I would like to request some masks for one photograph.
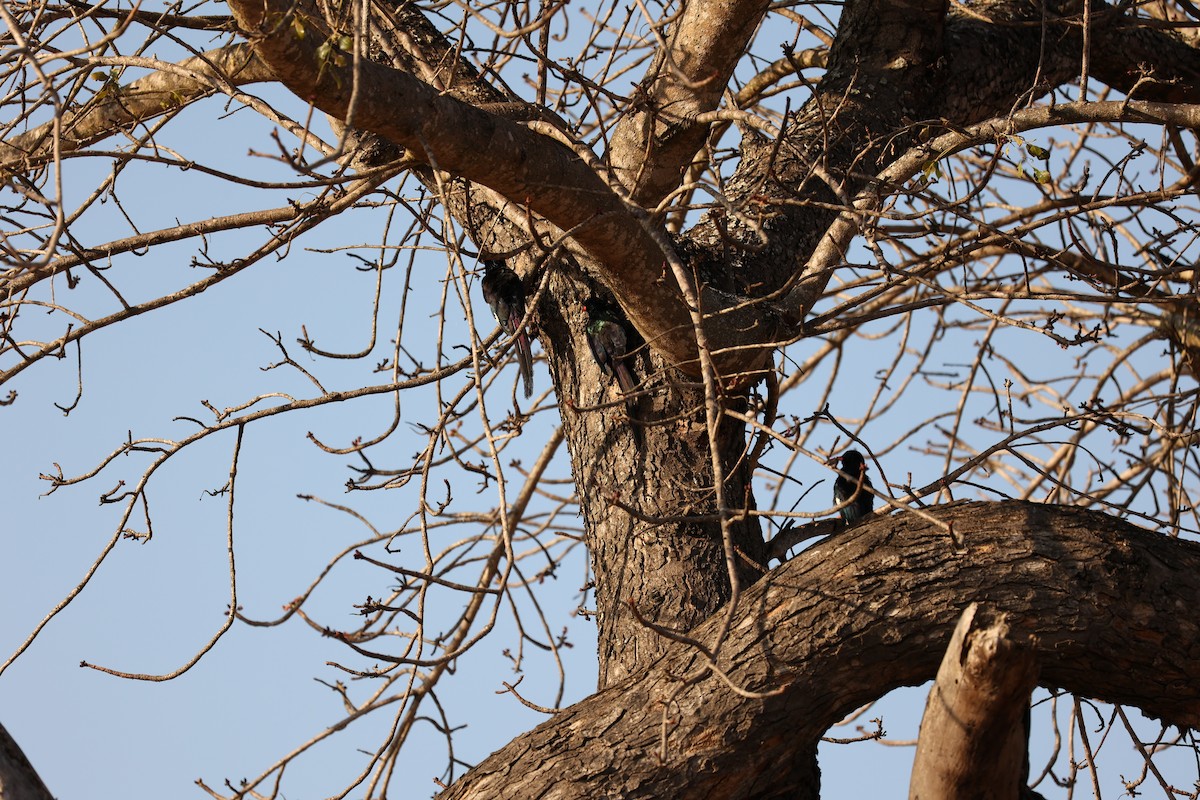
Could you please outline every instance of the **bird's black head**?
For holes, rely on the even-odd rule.
[[[594,318],[600,315],[605,305],[598,297],[590,296],[585,300],[584,305],[586,311],[589,316]]]
[[[863,456],[857,450],[848,450],[840,458],[841,468],[842,472],[851,475],[856,475],[863,470],[865,465]]]
[[[482,262],[485,274],[490,273],[505,266],[505,262],[498,260],[486,260]]]

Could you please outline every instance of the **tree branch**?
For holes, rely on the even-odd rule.
[[[1146,25],[1144,19],[1133,18],[1110,11],[1108,20],[1102,20],[1093,33],[1092,52],[1104,56],[1091,59],[1093,75],[1108,85],[1139,100],[1159,102],[1200,103],[1200,52],[1177,34]]]
[[[931,510],[937,521],[952,524],[966,546],[960,553],[938,525],[902,513],[853,528],[811,548],[763,578],[743,595],[720,666],[731,681],[753,692],[784,688],[780,695],[751,701],[731,693],[715,675],[688,683],[681,678],[702,667],[703,656],[683,645],[672,646],[658,664],[572,707],[493,754],[443,794],[442,799],[623,796],[629,798],[700,796],[714,798],[817,797],[816,785],[799,785],[784,765],[811,752],[812,743],[843,715],[899,686],[919,684],[933,677],[961,610],[978,600],[1007,615],[1016,636],[1035,636],[1042,683],[1133,706],[1174,725],[1200,726],[1200,628],[1190,610],[1200,592],[1200,545],[1163,536],[1100,513],[1074,508],[1011,501],[957,504]],[[688,635],[704,641],[720,623],[720,613]],[[1154,672],[1132,668],[1135,664],[1155,664]]]
[[[1146,123],[1194,128],[1200,125],[1200,105],[1153,103],[1137,101],[1084,102],[1038,106],[984,121],[961,130],[954,130],[912,148],[891,163],[854,198],[851,209],[842,213],[824,233],[813,252],[805,269],[806,275],[828,273],[839,265],[865,220],[873,222],[885,199],[928,166],[965,149],[1004,140],[1007,136],[1036,129],[1073,124],[1111,122]],[[809,306],[816,295],[812,284],[799,283],[780,302],[781,306],[796,314]]]
[[[706,138],[710,124],[695,122],[696,115],[716,108],[735,68],[770,4],[765,0],[709,0],[684,4],[677,20],[672,25],[665,46],[660,48],[639,87],[640,105],[621,118],[612,135],[608,161],[617,180],[626,187],[632,201],[649,210],[680,184],[687,168]]]
[[[1027,744],[1022,718],[1038,676],[1031,643],[1013,638],[1004,616],[988,621],[979,611],[979,606],[972,602],[959,620],[927,701],[915,756],[909,794],[910,800],[937,800],[969,797],[984,800],[1015,800],[1020,794]]]

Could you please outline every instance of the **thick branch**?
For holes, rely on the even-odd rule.
[[[927,700],[910,783],[910,800],[950,800],[967,797],[983,800],[1016,800],[1020,794],[1022,771],[1027,747],[1023,719],[1038,674],[1031,643],[1012,639],[1006,619],[984,620],[976,604],[970,605],[960,618]]]
[[[1180,35],[1146,25],[1144,19],[1134,19],[1110,11],[1108,17],[1097,26],[1091,43],[1090,67],[1096,78],[1136,99],[1159,102],[1200,103],[1200,51]]]
[[[709,124],[697,124],[694,116],[716,108],[734,70],[770,4],[765,0],[709,0],[686,3],[639,87],[641,104],[621,119],[612,135],[608,163],[634,202],[649,210],[680,184],[686,169],[707,137]]]
[[[817,797],[817,787],[797,782],[778,768],[805,754],[829,726],[851,710],[899,686],[920,684],[933,677],[961,610],[977,600],[1007,615],[1017,636],[1035,636],[1042,683],[1105,700],[1134,705],[1175,725],[1200,726],[1200,627],[1191,611],[1200,592],[1200,545],[1159,535],[1106,515],[1080,509],[1011,501],[953,505],[931,511],[940,524],[953,524],[954,538],[937,525],[904,513],[858,526],[810,549],[765,577],[746,593],[718,664],[733,683],[752,691],[780,693],[759,699],[745,699],[712,674],[689,683],[682,679],[705,668],[701,654],[677,644],[653,667],[585,700],[493,754],[447,791],[443,798],[702,797]],[[691,632],[700,641],[707,641],[718,618]]]

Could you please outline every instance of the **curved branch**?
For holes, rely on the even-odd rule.
[[[957,504],[931,510],[938,523],[951,525],[965,547],[958,551],[939,526],[904,513],[859,526],[810,549],[764,577],[744,594],[719,666],[733,682],[755,692],[784,689],[778,696],[749,700],[730,692],[715,674],[688,684],[680,678],[702,667],[703,656],[683,645],[672,646],[660,662],[563,712],[489,757],[442,795],[442,799],[619,796],[633,798],[696,796],[727,798],[817,796],[817,786],[795,784],[781,767],[803,757],[827,728],[851,710],[900,686],[919,684],[933,678],[963,608],[976,600],[1007,616],[1014,635],[1034,637],[1042,684],[1134,706],[1173,725],[1200,726],[1200,628],[1192,612],[1200,587],[1200,545],[1153,533],[1111,516],[1075,508],[1009,501]],[[719,613],[688,635],[704,640],[721,621]]]

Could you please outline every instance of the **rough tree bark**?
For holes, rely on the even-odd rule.
[[[909,796],[910,800],[954,800],[959,797],[980,800],[1014,800],[1020,796],[1027,758],[1027,733],[1023,720],[1038,676],[1032,643],[1012,637],[1005,617],[993,618],[989,611],[972,602],[960,617],[928,697],[914,760]]]
[[[559,714],[490,756],[439,797],[443,798],[817,798],[820,790],[811,754],[819,737],[846,713],[896,687],[919,684],[933,678],[959,615],[972,602],[984,603],[1009,617],[1014,636],[1034,636],[1042,684],[1139,707],[1147,714],[1181,726],[1200,726],[1200,626],[1191,610],[1200,589],[1200,545],[1163,537],[1102,513],[1007,500],[999,503],[962,503],[931,510],[935,523],[910,514],[892,515],[832,537],[767,575],[745,597],[718,666],[729,682],[708,670],[704,655],[686,644],[673,644],[660,661]],[[721,620],[713,619],[692,633],[701,642]],[[745,698],[731,686],[768,695]],[[944,523],[966,544],[958,549]]]

